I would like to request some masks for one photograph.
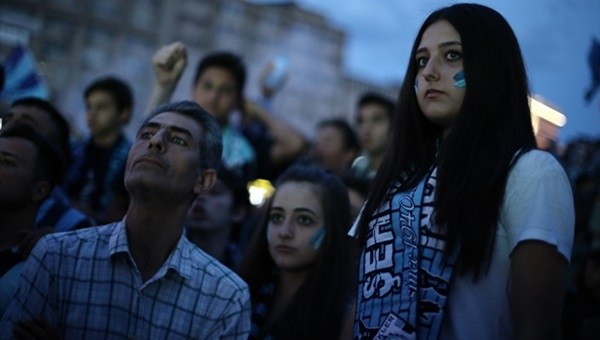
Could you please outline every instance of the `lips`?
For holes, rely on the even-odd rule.
[[[157,157],[153,156],[146,155],[137,159],[134,165],[136,165],[140,163],[151,164],[155,165],[164,169],[168,168],[167,167],[167,166],[164,161],[163,161]]]
[[[427,89],[425,93],[425,98],[431,98],[436,97],[442,94],[443,94],[443,92],[438,90],[432,89]]]
[[[291,253],[297,250],[293,247],[285,245],[277,245],[276,247],[275,245],[275,250],[281,253]]]

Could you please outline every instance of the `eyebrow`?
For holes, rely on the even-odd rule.
[[[315,212],[308,208],[300,207],[293,209],[294,214],[295,213],[300,213],[305,212],[318,216]],[[284,209],[280,207],[272,207],[271,210],[284,211]]]
[[[169,132],[173,132],[180,133],[187,135],[190,139],[194,139],[190,131],[184,128],[175,126],[166,126],[166,128]],[[155,122],[149,122],[143,125],[142,125],[138,131],[138,133],[145,128],[152,128],[159,129],[164,126],[160,124]]]
[[[449,42],[445,42],[438,45],[438,47],[442,48],[457,45],[461,46],[461,42],[459,41],[447,41]],[[417,50],[415,54],[417,54],[428,51],[427,50],[427,48],[423,47]]]

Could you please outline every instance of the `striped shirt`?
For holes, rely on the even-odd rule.
[[[195,246],[182,235],[176,247],[163,265],[152,278],[144,283],[131,255],[128,246],[125,221],[70,232],[50,234],[40,240],[26,262],[18,288],[0,324],[0,330],[11,330],[18,320],[29,320],[40,314],[49,324],[58,329],[61,339],[114,339],[118,338],[163,339],[195,338],[200,339],[247,339],[250,328],[250,299],[247,285],[239,277]],[[11,337],[11,332],[1,331],[0,338]]]

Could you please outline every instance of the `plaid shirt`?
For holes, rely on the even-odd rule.
[[[182,236],[177,246],[157,273],[148,282],[143,282],[129,251],[124,221],[71,232],[50,234],[40,240],[26,262],[18,289],[0,324],[0,339],[12,336],[10,331],[18,320],[30,320],[35,316],[40,315],[60,332],[61,339],[112,339],[119,338],[164,339],[192,338],[205,339],[246,339],[250,329],[250,300],[247,285],[231,271],[206,254]]]

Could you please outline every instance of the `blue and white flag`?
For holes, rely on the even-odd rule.
[[[10,103],[17,99],[27,96],[35,97],[47,100],[49,99],[49,91],[44,79],[37,70],[37,64],[33,53],[25,45],[17,44],[2,64],[5,80],[3,89],[0,92],[0,100]]]

